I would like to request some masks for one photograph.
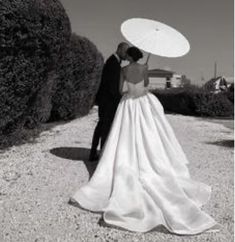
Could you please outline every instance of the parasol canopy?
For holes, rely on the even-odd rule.
[[[166,57],[179,57],[184,55],[188,53],[190,49],[190,45],[187,39],[179,32],[175,29],[163,23],[153,20],[141,18],[133,18],[127,20],[122,23],[121,27],[121,31],[123,35],[126,39],[128,41],[133,45],[144,51],[152,54],[161,56]]]

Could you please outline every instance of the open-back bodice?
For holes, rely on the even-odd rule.
[[[124,84],[124,90],[127,91],[127,95],[132,97],[136,97],[141,96],[145,94],[146,94],[147,90],[147,89],[144,85],[144,81],[144,80],[137,83],[133,83],[129,81],[125,81]]]

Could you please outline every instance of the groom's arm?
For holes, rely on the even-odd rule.
[[[119,64],[115,62],[115,63],[110,64],[110,68],[108,68],[108,78],[107,82],[108,86],[108,91],[112,97],[115,102],[118,102],[120,100],[121,96],[120,92],[119,92],[120,74],[121,68]]]
[[[102,72],[101,81],[98,91],[96,95],[96,101],[98,105],[103,100],[105,100],[108,95],[109,97],[109,88],[110,76],[112,76],[112,67],[111,69],[112,63],[111,58],[109,58],[104,65],[103,68]]]

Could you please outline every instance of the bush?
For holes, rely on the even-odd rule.
[[[0,85],[0,108],[1,112],[0,119],[0,134],[8,134],[14,132],[25,124],[26,120],[30,121],[36,117],[42,105],[38,105],[38,109],[34,107],[35,103],[38,103],[37,95],[43,86],[47,85],[49,81],[48,75],[53,68],[59,57],[63,51],[70,38],[71,32],[70,23],[63,7],[59,1],[55,0],[48,1],[46,0],[18,0],[6,1],[0,0]]]
[[[232,116],[233,114],[233,104],[227,97],[226,92],[222,92],[215,94],[213,93],[203,92],[196,95],[195,96],[195,101],[197,108],[196,112],[200,115],[205,116],[213,116],[211,117],[218,116]]]
[[[55,93],[52,98],[52,102],[51,121],[58,120],[66,120],[85,115],[88,113],[94,102],[95,98],[98,88],[100,82],[103,64],[103,57],[98,51],[94,44],[86,38],[72,34],[71,41],[69,47],[67,51],[63,57],[59,62],[57,71],[58,77]]]
[[[215,94],[208,91],[202,88],[190,85],[189,87],[185,88],[175,88],[163,90],[154,90],[153,92],[157,97],[163,106],[166,111],[178,113],[186,115],[207,116],[232,116],[234,112],[233,109],[233,104],[228,97],[227,92],[223,92]]]
[[[31,103],[30,104],[30,110],[27,114],[27,118],[25,122],[25,127],[28,128],[35,128],[40,123],[44,123],[48,121],[50,117],[51,113],[52,105],[52,95],[54,94],[54,90],[53,88],[56,84],[57,76],[55,70],[53,70],[48,73],[48,77],[47,81],[35,95]]]
[[[190,85],[191,86],[187,86],[187,88],[173,88],[162,90],[154,90],[153,92],[157,97],[162,104],[164,108],[166,111],[178,113],[186,115],[195,115],[196,113],[196,108],[197,108],[194,101],[194,93],[198,92],[198,88],[194,86]]]

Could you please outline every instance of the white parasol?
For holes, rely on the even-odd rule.
[[[190,46],[188,40],[179,32],[173,28],[163,23],[153,20],[141,18],[133,18],[129,19],[122,23],[121,27],[121,31],[124,37],[132,44],[142,50],[149,53],[165,57],[179,57],[184,55],[189,52]],[[149,55],[147,60],[148,62]]]

